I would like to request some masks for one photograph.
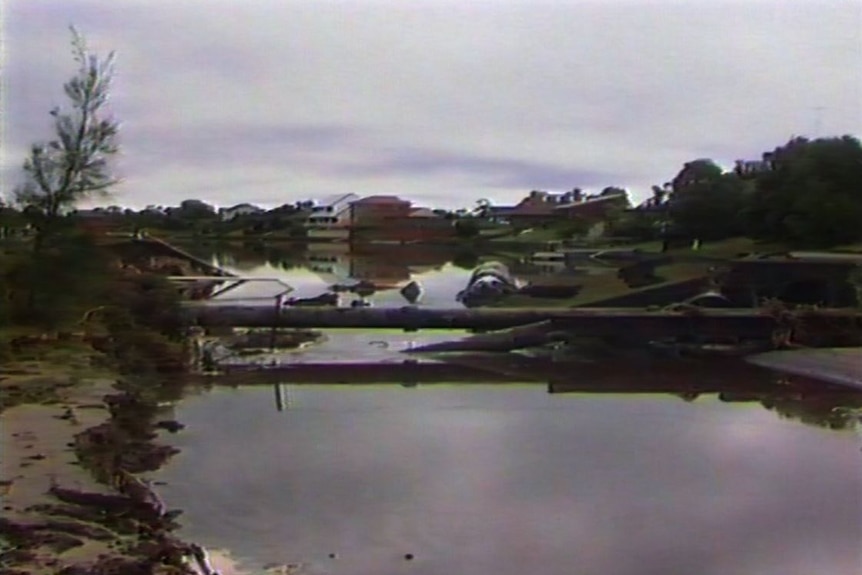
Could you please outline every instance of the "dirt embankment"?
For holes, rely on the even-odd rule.
[[[201,550],[173,537],[178,511],[167,510],[151,485],[139,475],[160,468],[177,450],[161,442],[159,435],[179,430],[182,426],[171,419],[168,406],[182,393],[182,384],[175,380],[117,380],[108,368],[96,366],[100,354],[79,346],[64,352],[5,365],[0,374],[3,440],[0,464],[0,491],[3,495],[3,513],[0,522],[0,575],[53,573],[74,574],[110,574],[195,573],[188,560]]]

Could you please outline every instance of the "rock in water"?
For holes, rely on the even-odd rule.
[[[420,284],[414,280],[409,283],[400,290],[401,295],[411,304],[415,304],[419,302],[424,294],[424,291]]]

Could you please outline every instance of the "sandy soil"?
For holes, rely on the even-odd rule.
[[[0,472],[4,481],[12,483],[5,486],[3,499],[7,518],[23,512],[27,507],[43,502],[53,481],[68,487],[98,491],[106,489],[95,482],[91,475],[79,466],[71,443],[76,433],[105,421],[109,417],[101,400],[104,395],[110,392],[113,382],[109,380],[96,380],[80,384],[60,403],[45,405],[26,404],[13,407],[0,414],[0,425],[3,431],[0,453]]]
[[[152,416],[162,414],[156,405],[134,400],[142,387],[121,389],[116,386],[116,373],[92,361],[93,351],[77,345],[65,347],[57,345],[33,349],[31,360],[0,366],[0,429],[3,433],[0,454],[0,489],[3,511],[0,521],[0,575],[62,573],[66,575],[175,574],[195,572],[186,566],[189,546],[172,536],[175,512],[158,511],[141,498],[152,495],[143,481],[134,493],[138,476],[125,470],[126,463],[158,465],[174,452],[169,446],[159,446]],[[118,461],[114,478],[109,471],[97,479],[93,466],[106,462]],[[136,425],[136,441],[128,443],[131,431],[123,425]],[[117,417],[130,418],[135,423],[118,423]]]
[[[2,432],[0,447],[0,491],[2,495],[3,519],[28,527],[46,522],[45,514],[33,508],[57,503],[48,491],[53,484],[86,491],[108,493],[108,488],[96,482],[90,473],[80,467],[72,447],[75,434],[86,428],[97,425],[109,417],[101,398],[112,390],[113,380],[101,378],[71,382],[68,378],[50,375],[54,383],[49,404],[24,404],[11,407],[0,413],[0,428]],[[37,550],[26,566],[29,573],[55,573],[62,564],[91,560],[108,551],[108,542],[82,538],[82,544],[59,553],[49,545]],[[33,386],[48,386],[46,376],[32,373],[25,375],[5,375],[0,385],[0,392],[7,393],[18,386],[23,389]],[[4,568],[7,562],[5,557],[0,563],[0,568]]]
[[[166,509],[146,477],[178,451],[165,442],[166,434],[183,428],[173,417],[172,405],[187,389],[181,381],[132,379],[117,383],[117,375],[93,362],[91,351],[79,346],[40,349],[30,361],[0,366],[0,486],[3,511],[0,517],[0,575],[48,574],[81,575],[181,575],[208,572],[195,559],[203,549],[174,537],[179,510]],[[211,567],[222,575],[246,575],[226,551],[203,551]],[[293,566],[275,566],[266,573],[297,573]]]

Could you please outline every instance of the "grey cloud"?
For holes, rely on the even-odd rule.
[[[138,153],[148,160],[144,166],[149,169],[178,165],[210,169],[220,167],[274,165],[289,167],[292,158],[308,152],[343,150],[362,138],[362,131],[354,127],[331,125],[229,125],[206,125],[152,127],[127,125],[123,136],[128,139],[133,153]]]
[[[235,203],[249,197],[322,195],[343,187],[426,198],[446,208],[464,204],[464,192],[513,200],[532,187],[628,185],[635,196],[648,194],[649,186],[670,179],[686,160],[708,155],[725,165],[740,157],[754,157],[798,134],[862,134],[862,45],[857,41],[862,18],[857,2],[608,2],[402,3],[166,1],[14,0],[7,2],[4,148],[15,153],[47,134],[46,112],[62,96],[60,86],[71,70],[66,25],[75,22],[100,52],[116,48],[119,57],[114,109],[126,124],[124,168],[142,189],[165,189],[163,202],[176,201],[211,182],[219,203]],[[362,137],[346,138],[328,134],[279,134],[277,126],[362,126]],[[272,175],[290,165],[290,189]],[[259,174],[234,174],[242,164]]]
[[[344,179],[352,176],[385,178],[403,176],[422,178],[443,174],[457,174],[466,176],[470,180],[483,183],[484,187],[525,188],[535,187],[568,188],[575,186],[595,186],[619,177],[624,172],[604,173],[577,168],[576,163],[572,168],[546,163],[532,162],[512,157],[486,157],[435,150],[405,148],[400,150],[376,153],[364,163],[353,163],[337,170]]]

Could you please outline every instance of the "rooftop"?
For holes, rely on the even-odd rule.
[[[318,200],[316,200],[315,205],[318,206],[330,206],[347,201],[351,201],[359,197],[353,193],[341,193],[339,194],[332,194],[324,197]]]
[[[372,195],[355,201],[356,204],[408,204],[412,202],[402,199],[397,196],[391,195]]]

